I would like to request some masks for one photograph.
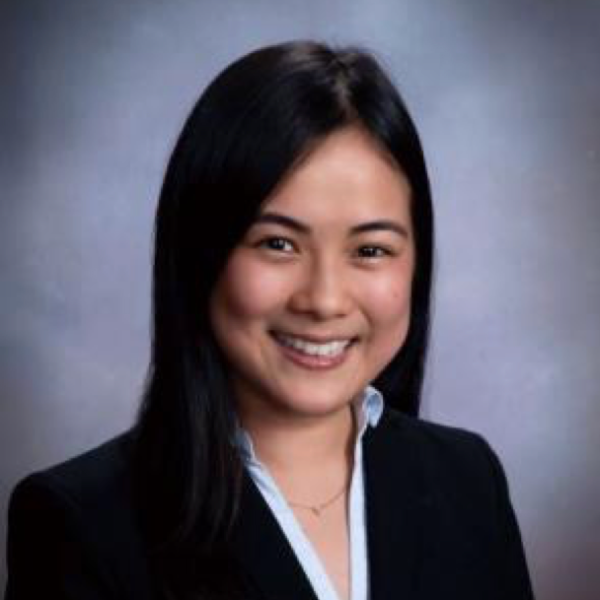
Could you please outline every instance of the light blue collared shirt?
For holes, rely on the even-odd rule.
[[[376,427],[383,412],[383,398],[380,392],[371,386],[367,386],[362,396],[353,406],[357,427],[357,438],[355,442],[354,460],[349,499],[349,528],[351,579],[351,600],[369,600],[368,582],[368,566],[364,482],[362,455],[362,439],[367,426]],[[315,592],[319,600],[339,600],[337,593],[317,553],[298,522],[294,514],[265,465],[260,462],[255,454],[251,438],[247,432],[240,428],[238,432],[237,443],[246,468],[287,538]]]

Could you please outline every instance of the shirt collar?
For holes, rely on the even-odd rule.
[[[375,387],[368,385],[365,389],[355,400],[352,404],[352,408],[354,413],[357,425],[357,442],[362,439],[367,426],[376,427],[382,415],[384,408],[384,402],[382,394]],[[236,418],[236,423],[235,444],[241,452],[242,457],[246,462],[253,463],[258,463],[251,438],[247,431],[243,429]]]
[[[368,424],[372,427],[376,427],[383,413],[384,407],[384,402],[382,394],[375,387],[368,385],[361,396],[353,403],[353,407],[359,426],[359,432],[363,432]]]

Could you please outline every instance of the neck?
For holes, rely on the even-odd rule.
[[[242,425],[251,437],[256,455],[275,477],[288,479],[299,477],[305,480],[315,480],[332,471],[346,470],[352,459],[356,428],[352,408],[349,404],[332,413],[316,417],[297,417],[281,414],[274,414],[264,411],[244,411],[242,406],[238,410]]]

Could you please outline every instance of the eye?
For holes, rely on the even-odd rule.
[[[365,245],[367,246],[362,246],[357,250],[357,254],[359,258],[373,259],[386,257],[387,256],[393,256],[395,253],[391,250],[387,248],[381,246],[371,245]]]
[[[256,244],[257,247],[278,252],[290,253],[294,251],[294,246],[291,241],[283,237],[274,236],[270,236],[262,239]]]

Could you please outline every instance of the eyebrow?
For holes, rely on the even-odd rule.
[[[408,239],[408,232],[406,228],[396,221],[384,219],[380,219],[372,221],[361,223],[350,228],[350,235],[356,235],[367,232],[376,231],[390,231]],[[291,217],[277,213],[271,212],[265,212],[258,216],[253,224],[271,223],[283,226],[303,234],[311,234],[311,228],[306,224]]]

